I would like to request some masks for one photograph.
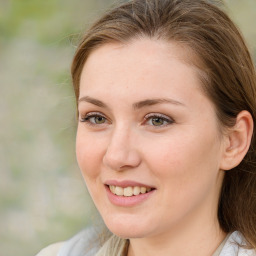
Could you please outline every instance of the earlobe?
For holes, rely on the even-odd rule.
[[[241,111],[237,116],[236,121],[236,125],[235,123],[234,127],[228,129],[228,133],[226,139],[228,140],[224,147],[223,157],[221,162],[220,169],[225,170],[229,170],[237,166],[238,166],[245,156],[250,146],[253,130],[253,120],[251,114],[247,111]]]

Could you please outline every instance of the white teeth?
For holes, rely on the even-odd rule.
[[[140,187],[137,187],[137,186],[133,188],[133,194],[135,195],[139,195],[140,193]]]
[[[142,187],[141,186],[140,191],[142,194],[146,193],[146,187]]]
[[[152,188],[140,187],[137,186],[133,187],[126,187],[124,188],[116,186],[110,185],[109,188],[112,193],[117,195],[119,196],[123,196],[128,197],[135,196],[141,194],[146,194],[144,193],[149,192],[153,189]]]
[[[115,193],[115,187],[113,186],[109,186],[110,189],[112,193]]]
[[[116,195],[123,196],[124,194],[124,189],[121,187],[115,187],[115,193]]]
[[[125,188],[124,189],[124,196],[132,196],[133,194],[133,188],[131,187],[127,187]]]

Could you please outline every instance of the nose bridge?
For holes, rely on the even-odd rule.
[[[125,167],[131,167],[129,168],[136,167],[139,163],[140,161],[138,152],[137,152],[135,143],[136,137],[134,130],[130,128],[126,125],[117,125],[113,130],[110,137],[108,146],[104,156],[103,162],[109,167],[114,170],[119,170]]]

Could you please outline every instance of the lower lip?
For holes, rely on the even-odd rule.
[[[151,197],[155,191],[155,189],[143,194],[141,194],[134,196],[127,197],[123,196],[118,196],[112,193],[107,185],[105,185],[105,186],[107,193],[108,198],[112,204],[117,205],[115,206],[129,207],[138,205],[145,201]]]

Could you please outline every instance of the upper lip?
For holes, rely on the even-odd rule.
[[[134,187],[138,186],[139,187],[154,188],[153,186],[130,180],[116,181],[118,180],[108,180],[103,183],[106,185],[113,186],[124,187],[122,188],[129,187]]]

